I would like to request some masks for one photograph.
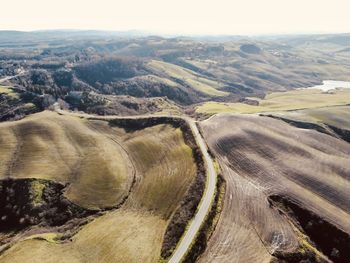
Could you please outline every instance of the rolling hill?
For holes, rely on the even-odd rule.
[[[345,34],[341,35],[298,36],[249,38],[245,37],[208,39],[179,37],[165,38],[155,36],[122,38],[117,34],[111,34],[100,32],[61,32],[0,32],[0,77],[16,76],[3,85],[13,86],[20,95],[20,101],[13,101],[2,89],[0,99],[1,105],[5,104],[8,112],[2,119],[16,119],[30,113],[48,108],[58,100],[62,100],[67,108],[82,110],[90,113],[127,115],[161,111],[168,108],[169,104],[182,109],[191,109],[195,104],[210,101],[230,103],[242,101],[247,97],[264,98],[266,94],[316,85],[326,79],[349,80],[350,57],[346,47],[349,36]],[[33,103],[36,108],[30,110],[22,105]],[[168,103],[156,103],[160,99],[166,99]]]
[[[21,262],[28,257],[33,262],[97,262],[112,262],[120,260],[130,262],[156,262],[160,256],[164,235],[175,212],[184,198],[196,175],[197,168],[192,156],[192,149],[185,143],[182,131],[169,124],[153,125],[147,128],[128,131],[103,120],[89,120],[45,111],[16,122],[4,122],[0,124],[1,152],[1,176],[3,183],[9,180],[21,185],[15,188],[14,183],[5,185],[16,196],[22,191],[28,192],[28,204],[24,204],[19,200],[14,200],[12,210],[18,211],[19,217],[11,232],[1,232],[2,253],[0,257],[0,262]],[[67,218],[62,221],[52,223],[48,220],[64,210],[62,203],[66,203],[68,207]],[[18,207],[24,206],[38,210],[37,214],[26,215],[26,211]],[[52,203],[50,198],[54,193],[50,188],[56,189],[59,201]],[[23,222],[22,217],[29,220],[24,229],[20,227]],[[48,205],[51,210],[50,217],[43,212]],[[6,214],[1,214],[2,224],[6,224]],[[22,180],[31,180],[29,184]],[[73,208],[81,212],[77,214]]]
[[[0,262],[96,262],[165,262],[170,259],[176,260],[186,252],[184,262],[347,262],[350,257],[350,182],[350,89],[338,88],[332,90],[300,89],[320,84],[324,79],[350,81],[350,34],[246,37],[185,37],[131,36],[109,32],[89,31],[0,32]],[[207,197],[200,219],[194,217],[205,192]],[[208,147],[208,154],[203,148],[205,143],[197,140],[197,123]],[[206,191],[210,184],[208,178],[218,183]],[[171,258],[172,252],[180,250],[179,256]],[[191,242],[178,245],[180,239]]]

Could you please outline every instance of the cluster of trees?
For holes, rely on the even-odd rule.
[[[132,77],[144,74],[147,72],[144,66],[143,61],[137,59],[129,58],[116,58],[103,58],[97,61],[83,63],[75,67],[74,70],[79,79],[84,81],[93,86],[96,86],[97,82],[103,84],[108,83],[122,79],[132,78]]]
[[[19,231],[31,225],[39,225],[56,226],[64,224],[69,220],[76,217],[83,217],[92,213],[76,205],[68,200],[63,194],[64,186],[60,184],[45,180],[35,179],[7,179],[0,181],[0,231]]]

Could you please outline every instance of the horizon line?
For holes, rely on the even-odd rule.
[[[313,35],[331,35],[346,34],[350,34],[350,31],[337,31],[339,32],[331,31],[307,31],[301,32],[299,31],[281,32],[249,33],[222,33],[218,34],[212,33],[168,33],[156,31],[139,29],[116,30],[106,29],[91,29],[80,28],[82,29],[74,28],[61,28],[39,29],[33,29],[29,30],[23,29],[1,29],[0,27],[0,32],[8,32],[29,33],[52,32],[58,32],[56,31],[67,32],[86,32],[125,33],[137,33],[144,36],[166,36],[189,37],[232,37],[243,36],[247,37],[262,36],[280,36]]]

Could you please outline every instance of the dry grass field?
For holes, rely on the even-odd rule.
[[[152,212],[165,219],[169,219],[172,213],[181,200],[194,177],[196,172],[196,168],[192,159],[192,150],[184,143],[180,129],[175,130],[169,126],[159,125],[136,133],[134,138],[128,140],[126,144],[132,153],[139,171],[143,175],[139,182],[132,193],[126,205],[128,207],[137,209],[141,207]]]
[[[197,107],[196,111],[199,113],[208,114],[212,114],[225,112],[240,113],[258,113],[267,112],[286,111],[317,108],[324,107],[344,105],[350,104],[350,89],[343,89],[330,92],[326,92],[316,89],[298,89],[296,90],[281,92],[276,92],[269,94],[263,99],[252,98],[260,103],[258,106],[241,103],[231,103],[209,102],[203,104]]]
[[[49,236],[38,239],[36,234],[21,239],[10,248],[0,255],[0,262],[20,262],[31,257],[33,262],[154,262],[158,260],[166,228],[173,213],[183,198],[196,173],[196,166],[192,156],[192,149],[185,144],[181,130],[168,125],[159,125],[139,130],[128,132],[121,128],[109,126],[107,121],[81,119],[73,116],[61,116],[55,113],[43,112],[16,122],[2,123],[0,130],[1,144],[6,146],[1,151],[1,158],[8,168],[1,170],[1,177],[37,177],[71,183],[66,193],[67,197],[72,201],[89,207],[97,204],[101,207],[118,203],[119,200],[112,200],[123,193],[127,198],[120,209],[108,211],[82,227],[71,239],[63,242],[58,239],[51,239],[55,234],[48,229]],[[32,173],[25,173],[25,171],[37,171]],[[18,139],[22,139],[19,146]]]
[[[0,154],[2,162],[0,173],[0,178],[29,178],[48,179],[65,184],[70,183],[65,195],[75,203],[86,208],[97,209],[117,205],[128,193],[132,180],[132,173],[131,164],[125,153],[118,144],[111,143],[110,139],[88,128],[86,122],[77,118],[63,116],[50,112],[42,112],[16,122],[5,122],[0,124],[0,137],[1,145]]]
[[[191,148],[186,145],[183,139],[181,130],[179,128],[175,129],[169,125],[159,125],[132,132],[125,132],[123,129],[116,127],[111,128],[106,121],[90,121],[89,125],[99,132],[108,136],[117,136],[117,139],[128,153],[136,168],[136,182],[126,203],[125,206],[134,209],[138,209],[150,211],[167,220],[181,200],[190,184],[194,178],[196,171],[196,167],[193,161]]]
[[[159,256],[162,240],[162,235],[166,226],[166,222],[153,215],[146,213],[139,213],[135,211],[127,211],[123,210],[118,211],[114,211],[100,217],[84,227],[69,242],[61,243],[35,239],[29,239],[17,243],[0,257],[1,262],[14,262],[12,263],[27,262],[30,257],[30,262],[50,262],[55,263],[62,262],[156,262]]]
[[[202,130],[210,148],[218,159],[227,185],[223,211],[216,229],[200,262],[232,262],[232,258],[237,262],[269,262],[277,252],[289,252],[300,249],[301,244],[305,244],[305,240],[290,223],[290,219],[271,207],[268,197],[272,195],[277,195],[286,197],[296,201],[299,206],[313,213],[346,233],[350,235],[350,208],[349,204],[350,196],[350,145],[344,141],[315,131],[296,128],[282,121],[270,118],[253,115],[227,114],[219,114],[201,123]],[[333,238],[332,233],[328,233],[328,243]],[[320,228],[319,232],[325,231]]]

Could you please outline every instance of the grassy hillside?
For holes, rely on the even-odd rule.
[[[70,184],[65,193],[68,199],[82,206],[101,208],[118,204],[121,193],[125,193],[122,208],[109,210],[92,216],[88,224],[81,226],[71,240],[64,240],[69,225],[62,228],[44,228],[39,225],[23,233],[19,233],[11,242],[11,247],[0,255],[0,262],[23,262],[24,259],[31,258],[33,262],[97,262],[155,262],[159,257],[166,228],[174,212],[179,206],[196,174],[196,165],[193,159],[191,148],[185,144],[181,130],[170,125],[160,125],[128,132],[121,128],[111,127],[107,121],[97,120],[89,120],[48,112],[43,112],[16,122],[4,123],[0,129],[2,147],[1,156],[7,168],[1,171],[3,177],[21,178],[28,177],[44,178]],[[1,232],[0,241],[5,242],[9,237]],[[25,174],[24,170],[34,172]]]
[[[168,219],[176,208],[196,174],[196,167],[193,161],[191,148],[185,144],[180,128],[173,128],[172,126],[163,124],[131,132],[125,132],[124,129],[116,127],[110,128],[107,122],[91,120],[89,125],[100,132],[112,138],[116,138],[127,152],[136,169],[136,182],[126,203],[125,207],[150,211],[164,219]]]
[[[319,249],[334,261],[339,262],[347,257],[346,239],[342,240],[342,234],[337,233],[343,231],[345,236],[350,234],[349,214],[350,172],[350,147],[348,143],[328,135],[316,131],[296,128],[282,121],[254,115],[226,114],[219,114],[202,123],[201,126],[210,148],[218,159],[227,183],[225,205],[219,223],[209,244],[209,248],[203,256],[201,262],[211,262],[215,260],[222,262],[229,262],[233,257],[239,262],[256,262],[262,259],[271,260],[271,255],[276,256],[294,251],[300,251],[303,242],[310,242],[295,229],[290,223],[296,224],[294,220],[305,220],[310,223],[306,227],[303,221],[299,221],[302,227],[301,231],[308,234],[315,247]],[[293,217],[283,215],[272,207],[268,197],[272,196],[281,196],[298,204],[298,208]],[[332,249],[327,248],[327,244],[340,250],[338,257],[331,253]],[[328,223],[334,226],[335,231],[327,229]],[[287,206],[283,208],[289,210]]]
[[[197,107],[196,111],[199,113],[212,114],[223,112],[242,113],[259,113],[264,112],[287,111],[293,110],[326,107],[338,105],[346,105],[350,103],[350,90],[348,89],[338,90],[330,92],[326,92],[316,89],[301,89],[297,90],[282,92],[277,92],[269,94],[263,99],[255,98],[250,98],[258,103],[258,105],[251,105],[243,103],[231,103],[209,102],[203,104]]]
[[[135,190],[130,197],[129,201],[125,206],[135,208],[141,207],[165,219],[169,219],[172,213],[183,197],[196,172],[196,168],[192,160],[192,152],[190,148],[184,144],[181,132],[179,129],[174,130],[168,126],[161,125],[152,128],[148,128],[135,133],[135,138],[127,140],[126,144],[132,154],[139,172],[143,175],[142,179],[142,183],[135,186]],[[162,142],[161,146],[158,142]]]
[[[156,262],[160,252],[160,247],[166,222],[153,215],[145,213],[140,214],[136,212],[120,210],[112,212],[100,217],[84,227],[78,234],[73,237],[72,241],[63,243],[49,242],[45,240],[29,239],[18,243],[0,257],[1,262],[26,262],[30,257],[30,262],[36,263],[37,262],[100,262]]]
[[[130,162],[121,148],[116,144],[111,143],[109,139],[88,128],[85,122],[72,117],[64,117],[51,112],[45,112],[33,115],[21,121],[0,124],[0,135],[1,147],[0,154],[2,162],[0,173],[0,178],[36,178],[53,180],[65,184],[70,183],[65,195],[72,201],[84,207],[94,209],[113,206],[117,205],[126,195],[131,185],[132,179],[132,172],[130,168]]]
[[[224,96],[229,94],[226,92],[220,91],[220,87],[221,89],[223,85],[218,82],[202,77],[194,72],[188,69],[173,64],[160,61],[152,60],[148,65],[153,69],[157,71],[158,74],[164,74],[169,77],[186,84],[191,88],[201,93],[211,96]]]

